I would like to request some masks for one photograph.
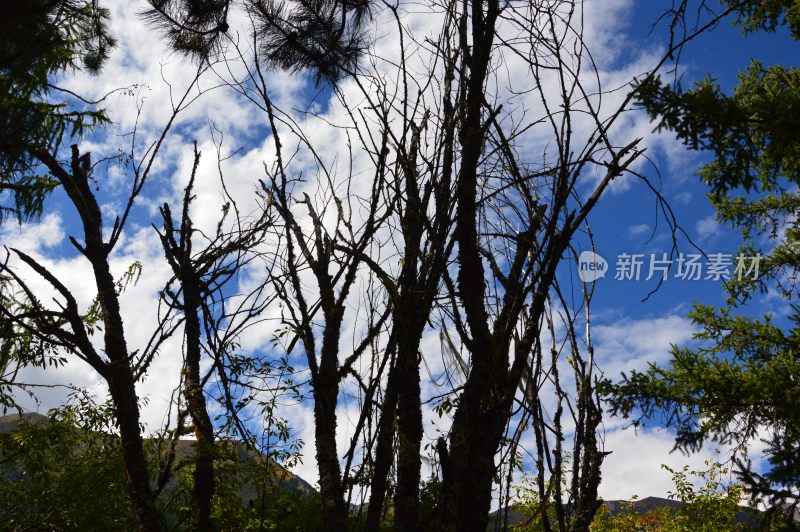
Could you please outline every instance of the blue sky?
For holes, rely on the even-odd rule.
[[[595,308],[619,311],[635,316],[657,315],[676,309],[683,309],[691,300],[720,305],[724,302],[724,294],[719,281],[707,280],[693,281],[676,279],[677,256],[667,281],[645,301],[641,301],[658,286],[656,281],[619,281],[613,279],[615,259],[621,253],[645,253],[645,272],[651,252],[660,257],[662,253],[670,251],[672,233],[655,195],[642,183],[633,183],[626,191],[608,194],[590,217],[597,252],[609,261],[611,270],[608,276],[596,283]],[[647,154],[654,160],[643,172],[669,203],[674,212],[678,223],[692,241],[681,234],[677,235],[678,253],[699,253],[694,244],[706,254],[725,253],[736,255],[740,240],[737,230],[716,223],[713,209],[707,197],[708,188],[696,175],[697,168],[710,158],[707,153],[684,150],[668,153],[661,150],[654,150]],[[702,35],[689,44],[681,60],[683,87],[688,87],[709,73],[726,91],[736,84],[737,76],[754,58],[766,64],[790,63],[796,54],[796,45],[786,30],[780,28],[775,34],[759,33],[747,35],[729,24],[722,24],[712,32]],[[631,22],[626,27],[627,37],[633,42],[649,43],[666,37],[666,23],[651,27],[662,7],[662,2],[637,2]],[[758,313],[771,311],[770,305],[757,302],[750,310]]]
[[[123,296],[123,310],[132,344],[141,343],[152,326],[155,297],[169,273],[150,223],[160,226],[156,208],[162,202],[178,199],[188,176],[192,140],[197,140],[203,153],[195,212],[201,225],[213,226],[221,201],[210,122],[225,132],[224,153],[237,152],[224,166],[229,187],[245,205],[252,201],[256,180],[274,152],[264,126],[266,116],[231,90],[213,89],[184,112],[157,161],[154,174],[137,207],[113,263],[118,272],[137,259],[145,265],[142,281]],[[686,314],[693,300],[719,305],[724,299],[720,282],[679,280],[672,277],[646,301],[641,301],[656,286],[656,282],[614,280],[616,257],[621,253],[659,254],[670,251],[671,236],[654,194],[634,178],[625,177],[612,186],[589,217],[597,252],[609,262],[610,274],[596,282],[593,306],[594,338],[607,376],[657,360],[664,361],[671,343],[689,342],[692,332]],[[76,76],[63,80],[72,89],[93,98],[117,87],[140,84],[130,95],[116,94],[109,99],[109,112],[118,125],[87,139],[84,145],[96,154],[110,155],[126,147],[137,119],[136,106],[140,102],[138,152],[154,138],[169,112],[169,80],[175,94],[187,86],[195,67],[165,50],[156,35],[138,20],[135,9],[126,4],[112,6],[112,28],[121,43],[99,77]],[[739,242],[736,232],[716,224],[704,185],[694,174],[706,155],[686,151],[667,134],[651,135],[652,125],[639,115],[625,123],[646,140],[651,163],[639,167],[669,202],[682,229],[707,253],[735,253]],[[651,23],[670,2],[588,0],[586,25],[611,80],[630,79],[630,72],[640,72],[665,44],[664,24],[651,31]],[[671,484],[659,464],[702,466],[703,460],[714,457],[711,448],[690,457],[670,453],[671,433],[651,427],[635,435],[619,420],[606,420],[608,448],[615,452],[609,457],[600,494],[609,498],[666,494]],[[679,64],[686,85],[710,72],[727,88],[735,82],[736,75],[754,56],[768,64],[790,60],[796,49],[787,34],[742,36],[739,30],[724,25],[688,45]],[[6,224],[0,235],[6,245],[21,247],[36,255],[69,280],[82,302],[91,296],[91,284],[65,235],[77,233],[75,213],[60,191],[49,200],[43,220],[21,226]],[[315,89],[308,79],[272,70],[269,81],[277,104],[302,122],[333,161],[342,139],[305,115],[287,110],[311,108],[335,120],[340,110],[329,91]],[[143,417],[151,430],[164,421],[164,405],[174,385],[178,358],[174,354],[158,358],[139,392],[149,398]],[[71,383],[89,388],[102,398],[105,389],[97,377],[75,362],[54,374],[29,371],[24,376],[32,381]],[[128,188],[126,169],[111,164],[99,185],[105,213],[116,212]],[[299,404],[284,412],[297,434],[311,446],[311,413],[308,405]],[[64,394],[48,390],[39,405],[28,403],[29,408],[43,411],[59,404]],[[397,47],[387,26],[378,25],[382,39],[376,46],[388,55]],[[254,350],[263,347],[270,336],[264,331],[244,337],[243,345]],[[311,482],[317,477],[311,452],[296,471]],[[575,264],[566,262],[559,276],[565,282],[578,282]],[[447,426],[426,412],[426,437]],[[408,12],[412,26],[425,31],[426,15]],[[771,311],[770,301],[755,301],[752,313]],[[679,252],[696,253],[687,240],[678,236]],[[432,336],[424,345],[436,350],[438,340]],[[205,76],[203,87],[212,87],[214,76]],[[345,443],[348,423],[344,423],[341,444]],[[180,352],[179,344],[167,347]]]

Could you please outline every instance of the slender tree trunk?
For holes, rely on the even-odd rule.
[[[394,523],[396,530],[413,532],[418,529],[419,498],[421,471],[420,449],[423,435],[421,400],[419,348],[423,331],[433,303],[433,294],[439,283],[439,275],[443,267],[445,240],[442,235],[447,233],[430,232],[428,244],[436,247],[430,250],[427,259],[421,257],[423,235],[425,234],[427,203],[420,195],[417,167],[420,143],[420,133],[428,119],[424,118],[420,125],[411,122],[412,137],[406,157],[402,160],[402,172],[406,202],[401,224],[404,240],[403,268],[398,281],[399,297],[394,303],[394,328],[397,339],[397,359],[396,372],[398,439],[397,480]],[[443,210],[435,214],[441,218],[446,210],[440,205],[436,205]]]
[[[420,337],[412,327],[400,326],[398,338],[398,411],[398,450],[397,473],[398,477],[395,501],[395,529],[399,531],[417,531],[418,523],[419,491],[421,476],[421,461],[420,450],[423,433],[422,416],[420,397],[420,379],[418,354]],[[405,309],[412,314],[401,315],[395,318],[412,322],[418,318],[414,310]],[[417,298],[407,298],[412,302]]]
[[[319,474],[320,495],[322,500],[322,530],[347,530],[347,513],[344,500],[344,493],[341,475],[341,471],[336,442],[336,400],[338,393],[337,382],[324,378],[321,374],[314,386],[314,399],[316,455]]]
[[[323,290],[322,307],[326,317],[326,325],[323,335],[320,358],[320,364],[317,374],[313,380],[316,452],[319,475],[320,494],[323,507],[322,524],[323,530],[347,530],[347,511],[344,499],[344,489],[336,441],[336,429],[337,425],[336,410],[339,389],[338,356],[342,309],[333,303],[332,290]]]
[[[194,233],[192,221],[189,214],[193,188],[200,156],[195,143],[194,152],[194,163],[188,186],[185,190],[178,239],[175,239],[175,230],[169,205],[165,203],[161,209],[164,226],[164,234],[159,234],[166,257],[180,286],[183,297],[185,356],[183,371],[183,393],[193,425],[196,440],[195,445],[192,503],[192,528],[203,532],[212,530],[211,511],[215,491],[214,462],[216,455],[213,424],[209,415],[200,372],[201,350],[201,313],[203,309],[203,282],[202,273],[209,264],[203,262],[203,252],[197,257],[193,255],[192,237]]]
[[[119,424],[128,491],[137,526],[142,531],[156,531],[161,529],[158,519],[150,484],[147,464],[144,453],[143,442],[140,426],[140,416],[133,372],[128,361],[124,337],[121,333],[122,323],[118,313],[119,307],[114,293],[113,300],[116,305],[116,312],[108,313],[109,309],[104,308],[106,331],[106,350],[111,360],[106,372],[106,379],[114,405],[116,417]],[[108,349],[113,345],[117,345],[120,350]],[[118,327],[112,326],[112,322],[118,322]],[[101,296],[101,300],[108,299]]]
[[[147,463],[145,459],[140,423],[140,414],[133,370],[130,364],[116,288],[108,263],[106,253],[100,236],[102,227],[99,223],[92,229],[86,231],[86,255],[92,264],[105,328],[104,339],[106,353],[110,360],[104,371],[119,425],[129,496],[138,528],[142,531],[156,531],[161,529],[159,523],[150,484]]]
[[[215,489],[214,468],[214,429],[208,412],[200,375],[200,360],[201,356],[200,343],[200,323],[198,315],[200,303],[199,291],[192,272],[184,272],[188,275],[183,284],[185,309],[186,363],[184,381],[184,393],[190,415],[194,424],[196,441],[195,446],[195,461],[193,501],[194,529],[204,532],[212,530],[211,509]]]
[[[370,497],[365,526],[365,532],[375,532],[379,530],[383,513],[383,509],[390,470],[393,462],[393,446],[395,430],[395,420],[397,396],[396,391],[397,367],[391,366],[387,386],[379,423],[376,448],[370,490]]]
[[[113,402],[120,431],[128,494],[137,527],[141,532],[152,532],[161,530],[150,486],[147,463],[145,457],[141,432],[138,405],[133,378],[128,367],[109,367],[107,381]]]
[[[417,325],[421,316],[428,316],[429,308],[421,308],[420,303],[418,279],[419,245],[422,232],[422,216],[416,182],[416,173],[409,169],[407,175],[409,201],[405,218],[406,233],[404,270],[400,277],[401,291],[394,318],[397,340],[397,412],[398,434],[397,479],[395,498],[395,530],[413,532],[418,526],[419,491],[421,472],[420,448],[423,432],[421,407],[419,361],[418,353],[422,328]]]
[[[83,216],[86,246],[84,254],[92,263],[104,325],[104,343],[106,353],[110,361],[103,371],[111,394],[120,431],[128,490],[137,526],[141,531],[157,531],[161,529],[158,519],[150,484],[140,425],[140,416],[133,369],[129,357],[116,287],[108,262],[107,252],[102,239],[102,226],[99,208],[91,192],[82,194],[89,206],[85,210],[93,215],[88,219]]]
[[[579,471],[572,489],[575,502],[575,516],[572,529],[579,531],[588,531],[589,527],[602,503],[598,496],[598,489],[601,479],[601,468],[604,456],[599,450],[597,444],[597,428],[602,418],[602,412],[593,399],[591,395],[592,388],[588,378],[584,378],[578,385],[579,401],[578,407],[583,417],[577,428],[579,433],[576,437],[576,451],[573,455],[576,462],[581,455],[580,468],[577,463],[574,468]]]

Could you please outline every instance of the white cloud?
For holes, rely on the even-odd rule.
[[[674,446],[674,434],[665,430],[621,428],[605,432],[604,442],[605,449],[612,452],[604,459],[599,494],[605,500],[629,500],[634,496],[641,498],[651,496],[666,497],[670,491],[675,491],[671,473],[661,468],[662,463],[676,470],[680,470],[687,465],[693,470],[707,470],[706,461],[717,462],[725,461],[724,454],[717,454],[713,447],[705,447],[699,452],[688,455],[672,450]]]
[[[675,202],[679,204],[684,206],[689,204],[693,197],[693,193],[686,191],[676,194],[673,198]]]
[[[720,235],[723,230],[716,220],[716,216],[712,214],[700,220],[696,224],[696,231],[698,236],[701,241],[709,241]]]
[[[38,223],[30,222],[16,225],[12,220],[0,226],[0,235],[5,246],[12,248],[17,248],[24,252],[34,253],[40,250],[51,248],[63,242],[65,238],[62,217],[57,213],[47,213]]]
[[[313,485],[317,483],[319,478],[315,455],[316,453],[314,431],[314,416],[313,409],[310,405],[297,404],[293,404],[288,406],[283,406],[279,411],[279,415],[285,417],[288,421],[290,426],[296,437],[304,442],[303,453],[303,459],[291,469],[292,472]]]
[[[670,314],[663,317],[638,319],[623,318],[610,324],[593,324],[591,332],[599,366],[608,377],[615,378],[623,371],[644,368],[648,362],[662,362],[668,359],[671,345],[681,345],[691,340],[694,330],[688,317],[674,314]]]
[[[650,233],[651,229],[649,225],[644,223],[640,224],[633,225],[628,228],[627,233],[629,237],[633,238],[645,235]]]

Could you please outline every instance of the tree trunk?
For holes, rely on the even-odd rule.
[[[214,467],[215,453],[214,427],[208,412],[200,371],[202,331],[200,315],[203,310],[203,272],[209,273],[208,264],[204,259],[206,252],[194,257],[192,250],[193,225],[189,215],[193,187],[200,156],[195,144],[193,167],[189,183],[185,190],[178,240],[174,238],[175,229],[169,205],[165,203],[161,209],[164,226],[164,234],[159,233],[165,255],[179,284],[183,297],[185,356],[183,371],[183,393],[193,425],[196,440],[195,445],[192,502],[192,529],[204,532],[212,530],[211,511],[215,488]]]
[[[198,289],[192,272],[185,272],[187,276],[183,283],[185,311],[186,359],[184,393],[190,415],[194,424],[196,441],[195,446],[195,461],[193,501],[194,529],[203,532],[212,530],[211,515],[212,502],[215,489],[214,468],[214,429],[207,408],[200,375],[200,360],[201,356],[200,343],[200,324],[198,313],[200,302]]]
[[[397,484],[395,502],[395,530],[414,532],[418,525],[419,491],[421,475],[421,464],[420,449],[423,432],[420,391],[420,378],[418,353],[420,338],[411,327],[400,326],[398,338],[398,441]],[[395,318],[415,321],[416,316],[411,309],[407,309],[409,313]]]
[[[320,366],[313,380],[316,452],[319,475],[320,494],[323,507],[322,524],[323,530],[347,530],[347,511],[344,499],[344,491],[336,440],[336,429],[337,425],[336,410],[339,389],[338,356],[342,309],[333,303],[332,290],[323,290],[322,307],[326,317],[326,325],[323,334],[320,358]]]
[[[319,474],[320,495],[322,500],[322,530],[347,531],[347,513],[344,500],[344,493],[336,441],[336,401],[338,393],[337,382],[320,377],[314,385],[314,399],[316,455]]]
[[[471,374],[465,388],[450,431],[450,444],[448,464],[443,468],[446,473],[442,484],[442,516],[440,523],[442,530],[465,531],[474,530],[484,532],[489,522],[489,513],[492,497],[492,483],[496,473],[494,458],[503,435],[510,405],[499,383],[489,378],[479,379]]]
[[[396,367],[391,367],[389,374],[383,406],[380,417],[374,463],[370,488],[370,498],[364,532],[377,532],[380,528],[389,473],[393,462],[393,446],[395,430],[395,418],[397,397],[395,384],[397,373]]]
[[[464,59],[469,71],[459,139],[461,147],[461,164],[456,187],[456,224],[455,235],[458,242],[458,291],[471,337],[469,346],[472,364],[451,428],[448,463],[443,468],[447,473],[443,479],[441,509],[443,530],[486,532],[491,499],[491,484],[495,472],[494,457],[500,442],[510,406],[505,384],[508,360],[508,344],[493,338],[485,305],[486,282],[479,248],[478,219],[478,168],[485,141],[486,130],[483,123],[484,84],[489,68],[499,6],[498,0],[474,2],[469,6],[471,28],[467,24],[467,13],[463,14],[459,32],[462,49],[468,49],[468,33],[471,29],[472,41],[471,54]]]
[[[147,463],[145,459],[140,423],[140,416],[133,369],[129,358],[115,282],[110,272],[106,250],[101,237],[102,225],[99,216],[99,208],[90,195],[97,218],[95,223],[84,218],[86,245],[85,253],[93,268],[104,325],[104,343],[109,362],[102,372],[106,379],[113,402],[119,427],[126,473],[128,492],[138,529],[148,532],[161,530],[150,486]]]
[[[147,464],[144,453],[140,424],[138,404],[133,377],[128,367],[112,364],[108,371],[107,381],[114,405],[116,417],[119,425],[126,476],[128,494],[137,527],[141,532],[153,532],[161,530],[150,486]]]

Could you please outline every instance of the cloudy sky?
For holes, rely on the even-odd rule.
[[[84,140],[81,146],[97,159],[133,150],[140,157],[162,130],[173,106],[190,86],[190,103],[180,115],[154,164],[153,174],[113,257],[113,270],[119,275],[137,260],[144,265],[140,281],[123,294],[122,305],[129,346],[145,345],[157,321],[157,294],[171,274],[152,224],[160,225],[157,208],[165,201],[177,205],[191,170],[193,140],[202,153],[193,216],[200,228],[213,229],[223,200],[219,169],[225,174],[226,186],[244,213],[256,210],[255,190],[275,152],[264,112],[225,82],[241,79],[245,72],[236,61],[208,69],[193,86],[197,66],[167,50],[157,34],[143,24],[138,14],[146,6],[136,2],[105,2],[111,10],[111,31],[120,43],[99,76],[68,76],[61,85],[92,99],[114,91],[105,101],[114,125]],[[597,252],[608,264],[607,274],[595,282],[592,332],[600,369],[608,376],[668,359],[669,345],[689,343],[693,330],[686,316],[692,301],[722,302],[722,288],[719,280],[677,278],[677,257],[658,291],[659,270],[648,280],[651,260],[671,251],[672,235],[655,194],[637,179],[628,177],[615,181],[589,219]],[[638,167],[669,203],[685,235],[678,238],[678,253],[734,254],[738,243],[736,233],[716,223],[703,183],[694,175],[704,156],[686,151],[667,134],[657,134],[644,113],[632,112],[614,134],[644,138],[648,159]],[[585,5],[584,31],[605,87],[624,87],[633,77],[650,69],[665,50],[665,28],[651,25],[668,2],[635,2],[631,0],[589,0]],[[605,419],[605,445],[612,453],[605,462],[601,495],[610,499],[667,494],[671,477],[659,465],[701,467],[704,461],[715,456],[713,447],[691,456],[672,453],[672,434],[653,423],[634,432],[623,419]],[[0,226],[0,238],[5,246],[19,248],[37,257],[69,285],[84,306],[91,301],[93,287],[84,263],[66,239],[78,229],[74,210],[64,196],[57,192],[47,203],[44,217],[36,223]],[[318,89],[303,75],[270,70],[267,81],[274,103],[296,122],[332,169],[346,164],[346,140],[334,125],[347,122],[345,111],[331,90]],[[741,37],[735,28],[721,27],[693,42],[685,51],[679,68],[686,85],[710,72],[727,88],[752,56],[769,64],[781,61],[789,49],[786,35]],[[142,417],[150,430],[156,430],[165,421],[166,406],[177,383],[181,344],[172,342],[157,356],[139,393],[147,398]],[[109,221],[121,207],[130,187],[129,172],[112,160],[96,171],[98,193]],[[55,371],[25,370],[24,381],[81,386],[102,397],[105,389],[99,377],[79,362],[73,361]],[[398,53],[397,36],[386,13],[378,12],[373,23],[376,37],[374,56],[384,60],[373,68],[386,70]],[[405,23],[416,36],[436,36],[440,22],[426,7],[415,4],[401,11]],[[282,408],[297,436],[313,447],[313,416],[308,404],[288,404]],[[264,349],[277,325],[274,312],[263,327],[253,329],[242,339],[245,350]],[[38,405],[20,397],[28,409],[44,412],[63,401],[65,390],[54,388],[41,391]],[[640,278],[616,279],[621,255],[642,256]],[[524,69],[514,69],[511,57],[504,73],[514,88],[530,84]],[[426,412],[426,437],[433,439],[448,423]],[[295,470],[311,483],[317,479],[312,453]],[[562,282],[580,283],[576,264],[570,263],[558,273]],[[766,296],[755,303],[752,312],[785,312]],[[352,106],[361,98],[356,87],[346,83],[340,89]],[[342,449],[353,426],[346,421],[339,423]],[[432,335],[425,340],[426,349],[439,350],[438,336]],[[40,294],[49,294],[47,285],[27,275]],[[345,330],[351,337],[359,326],[356,312]],[[346,411],[356,406],[344,402],[342,420],[356,419]],[[532,153],[547,139],[530,138]],[[293,164],[302,170],[305,155],[298,153]],[[427,385],[423,393],[433,396],[437,388]],[[242,47],[248,46],[245,30],[239,36]],[[607,106],[624,95],[611,93]],[[414,57],[421,68],[425,59],[421,53]],[[225,160],[218,166],[218,151]]]

